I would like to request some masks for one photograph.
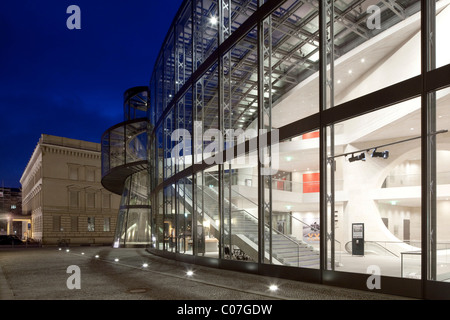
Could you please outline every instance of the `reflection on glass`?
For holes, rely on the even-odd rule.
[[[418,75],[421,73],[421,28],[420,1],[391,1],[388,5],[387,1],[377,1],[367,0],[358,2],[358,10],[352,10],[353,1],[333,1],[335,16],[340,17],[334,20],[334,72],[333,76],[334,106],[343,103]]]
[[[120,207],[116,228],[114,242],[114,247],[146,245],[150,240],[149,218],[150,208],[147,195],[148,189],[148,176],[146,171],[142,171],[127,178],[123,192]]]
[[[271,263],[306,268],[319,268],[320,232],[319,196],[320,192],[319,157],[319,135],[317,131],[303,134],[280,142],[279,169],[275,175],[271,176],[270,183],[265,185],[265,193],[272,192],[272,212],[266,219],[267,231],[271,230],[270,238],[266,237],[266,252],[271,253]]]
[[[196,174],[196,183],[194,187],[195,196],[196,200],[194,214],[196,215],[197,225],[196,229],[197,235],[196,250],[196,254],[200,256],[219,258],[220,222],[219,212],[218,191],[218,185],[215,178],[217,175],[217,166],[216,166],[207,171]]]
[[[440,281],[449,281],[450,277],[450,218],[448,214],[450,207],[450,126],[450,89],[447,88],[439,91],[434,94],[436,98],[435,107],[435,113],[436,131],[441,133],[431,137],[432,146],[436,146],[434,151],[433,162],[429,165],[433,172],[432,179],[436,179],[436,189],[434,193],[437,197],[430,199],[435,203],[432,203],[430,215],[432,225],[430,229],[430,248],[431,254],[429,268],[430,268],[429,279]]]
[[[408,259],[408,270],[417,270],[402,273],[402,257],[407,253],[420,253],[421,247],[421,125],[421,106],[420,99],[414,99],[339,123],[334,127],[334,153],[329,153],[327,163],[334,165],[328,172],[328,179],[342,180],[342,189],[333,189],[329,180],[327,197],[330,201],[327,220],[327,232],[331,235],[327,241],[328,267],[335,270],[362,273],[367,273],[370,265],[380,266],[381,274],[396,277],[420,278],[420,259]],[[360,239],[350,232],[352,225],[358,223],[364,224],[364,238]],[[362,256],[354,257],[355,249],[363,249]]]

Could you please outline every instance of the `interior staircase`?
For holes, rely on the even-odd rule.
[[[266,262],[276,264],[299,267],[314,268],[319,268],[320,259],[319,252],[311,246],[303,241],[291,236],[283,234],[272,227],[272,231],[267,224],[265,227],[265,258]],[[232,213],[226,212],[225,215],[226,219],[224,225],[224,246],[231,247],[231,255],[238,248],[251,260],[258,261],[258,219],[253,215],[244,209],[239,208],[225,199],[224,206]],[[203,215],[203,219],[209,220],[210,226],[210,231],[216,238],[220,238],[220,233],[219,228],[216,222],[219,220],[219,209],[218,194],[215,188],[204,186],[197,186],[198,194],[203,195],[203,199],[197,198],[196,214]],[[184,196],[188,205],[192,207],[192,193],[186,188],[185,193],[179,196]],[[244,197],[234,190],[232,190],[234,198]],[[272,250],[272,259],[270,259],[270,247]],[[272,240],[272,246],[270,246],[270,236]],[[225,193],[229,191],[225,189]]]

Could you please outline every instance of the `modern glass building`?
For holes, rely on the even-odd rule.
[[[186,0],[178,11],[159,54],[148,88],[136,89],[140,94],[126,93],[125,106],[126,121],[108,130],[103,137],[104,160],[103,180],[105,188],[124,195],[116,238],[119,244],[146,243],[150,253],[187,262],[272,276],[427,299],[450,298],[450,45],[450,1],[304,0]],[[136,104],[127,103],[132,98],[139,98]]]
[[[150,203],[148,195],[148,181],[149,183],[147,152],[148,134],[150,130],[147,114],[148,106],[148,87],[135,87],[126,91],[124,95],[124,122],[116,125],[106,131],[102,137],[102,185],[107,189],[122,196],[118,216],[114,240],[114,247],[137,246],[144,246],[149,243],[150,227],[149,223],[150,211]]]

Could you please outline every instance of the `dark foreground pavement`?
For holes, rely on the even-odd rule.
[[[336,300],[400,300],[404,298],[392,296],[287,280],[190,265],[166,259],[149,254],[145,249],[115,249],[108,247],[73,247],[69,252],[53,247],[45,248],[11,249],[0,249],[0,299],[5,300],[235,300]],[[79,267],[79,276],[80,289],[69,289],[68,286],[76,284],[75,273],[67,273],[69,265]],[[271,292],[268,287],[274,284],[278,286],[277,292]],[[194,271],[192,276],[185,275],[188,270]]]

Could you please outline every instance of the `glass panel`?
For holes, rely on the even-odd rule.
[[[110,146],[109,148],[110,152],[110,168],[114,168],[121,165],[125,164],[125,154],[124,127],[121,127],[114,129],[110,132]]]
[[[224,164],[223,181],[223,217],[224,224],[223,228],[224,240],[223,249],[225,258],[228,259],[257,262],[258,260],[258,166],[257,151],[247,154],[242,155]],[[214,183],[218,183],[217,177],[213,174],[206,173],[208,178]],[[209,188],[207,192],[211,193],[215,188]]]
[[[254,106],[257,102],[258,85],[257,78],[257,61],[256,28],[248,34],[228,52],[222,56],[222,99],[221,103],[222,109],[223,147],[226,151],[226,155],[229,161],[224,163],[222,175],[223,209],[223,233],[224,237],[223,250],[225,258],[246,261],[258,261],[258,159],[256,150],[247,156],[242,152],[243,148],[238,148],[239,155],[234,153],[234,146],[243,145],[247,140],[257,137],[258,115]],[[206,172],[206,177],[219,185],[219,178]],[[245,179],[246,174],[248,185],[244,185]],[[208,192],[214,189],[209,188]]]
[[[197,82],[194,89],[195,116],[194,127],[194,154],[196,163],[201,163],[203,159],[211,158],[207,160],[214,164],[214,155],[217,154],[219,147],[218,143],[215,139],[217,136],[219,127],[218,118],[218,107],[219,103],[218,96],[219,89],[218,84],[218,68],[216,64],[203,75]]]
[[[319,132],[315,130],[281,142],[279,148],[279,170],[271,177],[272,201],[272,213],[269,221],[272,229],[271,240],[272,263],[305,268],[319,268],[320,262],[320,207],[319,203],[320,189],[319,151],[320,139]],[[270,189],[266,185],[266,190]],[[266,246],[266,252],[268,246],[270,242]]]
[[[183,11],[177,20],[176,33],[176,77],[175,81],[176,93],[183,86],[192,73],[193,62],[192,57],[193,44],[192,29],[192,2],[188,2]]]
[[[200,0],[192,0],[195,4],[194,39],[195,44],[194,49],[195,62],[194,67],[196,69],[204,62],[209,55],[217,49],[218,43],[218,21],[219,17],[217,0],[206,1]]]
[[[192,125],[193,121],[192,106],[192,91],[190,90],[177,102],[177,113],[176,118],[177,122],[175,131],[172,134],[172,139],[175,143],[175,144],[172,150],[172,157],[176,167],[176,172],[182,171],[192,165]]]
[[[333,28],[330,33],[334,35],[334,74],[328,73],[329,80],[333,85],[331,94],[334,98],[334,106],[351,100],[421,74],[421,26],[420,1],[403,0],[399,1],[379,1],[367,0],[359,1],[356,6],[355,1],[333,1],[335,18]]]
[[[420,253],[421,245],[421,100],[417,98],[339,123],[327,129],[331,133],[328,150],[327,193],[328,204],[327,221],[327,243],[328,269],[359,273],[371,273],[368,266],[378,266],[382,275],[398,277],[420,278],[420,273],[413,272],[402,274],[402,255],[406,253]],[[420,258],[419,265],[409,266],[411,270],[420,270]]]
[[[175,159],[172,158],[172,151],[175,146],[175,141],[172,141],[172,133],[176,130],[175,123],[175,109],[173,108],[166,116],[164,120],[164,160],[163,158],[164,164],[164,179],[170,178],[175,172]]]
[[[163,191],[161,190],[157,193],[157,198],[155,202],[156,205],[153,211],[153,220],[154,218],[153,224],[154,228],[153,229],[153,235],[152,242],[155,248],[159,250],[164,250],[164,210]]]
[[[126,228],[126,245],[140,245],[148,243],[147,225],[148,223],[148,209],[142,208],[129,208],[128,211],[126,223],[127,223]]]
[[[147,189],[148,191],[148,175],[146,171],[142,171],[133,175],[132,176],[131,183],[131,187],[129,203],[130,206],[141,205],[149,205]]]
[[[176,218],[176,212],[175,185],[174,185],[164,188],[164,249],[166,251],[175,252],[176,250],[177,239]]]
[[[164,176],[164,137],[163,133],[164,129],[161,125],[156,131],[156,142],[155,153],[156,151],[155,157],[156,161],[155,162],[155,178],[157,183],[156,184],[158,185],[163,182]]]
[[[177,182],[177,194],[178,218],[177,223],[178,233],[178,252],[186,254],[193,254],[193,245],[192,210],[192,183],[191,179],[185,178]]]
[[[431,205],[430,220],[430,243],[429,243],[431,254],[429,264],[430,271],[429,275],[429,279],[440,281],[450,281],[450,217],[448,214],[450,207],[450,136],[449,129],[450,131],[450,89],[448,88],[436,92],[436,106],[434,114],[436,123],[436,134],[430,135],[431,147],[436,146],[431,152],[435,155],[431,158],[430,171],[432,181],[436,181],[436,188],[432,194]]]
[[[163,97],[163,109],[165,110],[173,99],[175,92],[175,57],[174,40],[173,33],[172,29],[169,33],[168,40],[165,42],[164,57],[165,62],[163,66],[164,70]]]
[[[131,123],[126,125],[126,158],[127,156],[126,162],[131,163],[139,161],[146,160],[147,156],[147,122],[138,122],[136,123]]]
[[[237,141],[237,137],[242,130],[253,129],[257,129],[257,105],[258,97],[257,68],[258,64],[257,61],[256,28],[249,33],[227,53],[222,58],[222,74],[223,94],[222,99],[223,113],[222,117],[224,134],[231,130],[229,139],[225,142],[225,147],[235,145],[234,142]]]
[[[164,84],[163,76],[164,72],[163,64],[163,60],[160,56],[155,68],[153,80],[154,90],[151,95],[155,100],[152,108],[155,110],[154,118],[155,117],[154,123],[156,124],[162,115],[163,114],[164,92],[164,88],[163,84]]]
[[[272,127],[279,128],[292,122],[306,117],[319,111],[319,83],[318,79],[319,57],[318,9],[311,3],[304,1],[286,1],[270,16],[263,22],[264,32],[263,44],[264,48],[264,92],[265,108],[271,111]]]
[[[216,166],[204,172],[200,172],[196,174],[196,185],[194,186],[195,198],[195,211],[197,222],[196,254],[202,256],[218,258],[219,254],[220,222],[218,198],[218,185],[217,181],[218,171],[218,167]]]
[[[438,0],[440,1],[435,1],[436,5],[436,33],[435,31],[436,39],[436,68],[446,65],[450,63],[450,43],[448,40],[448,30],[450,30],[450,1],[446,0]]]

